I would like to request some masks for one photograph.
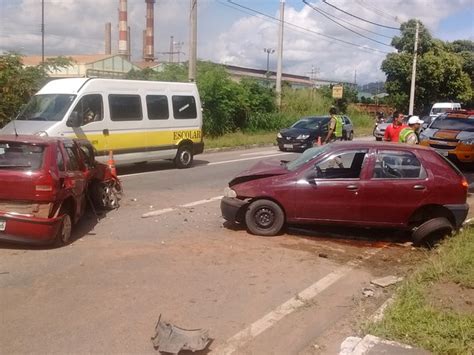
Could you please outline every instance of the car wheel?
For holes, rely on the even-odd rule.
[[[58,247],[66,245],[70,242],[72,229],[72,220],[69,211],[65,210],[66,209],[61,209],[59,213],[59,215],[63,215],[63,218],[59,229],[56,236],[54,244]]]
[[[443,217],[436,217],[438,218],[433,218],[423,223],[413,231],[412,236],[413,241],[415,245],[426,245],[431,246],[444,237],[449,234],[453,231],[453,227],[451,223],[447,218]]]
[[[252,234],[264,236],[274,236],[282,229],[285,219],[284,213],[280,206],[272,201],[263,199],[261,200],[257,200],[251,203],[246,212],[245,217],[245,221],[248,229]]]
[[[382,138],[376,137],[375,136],[376,141],[382,141]]]
[[[348,139],[350,141],[352,141],[354,138],[354,133],[355,132],[351,131],[349,136]]]
[[[91,187],[91,197],[94,204],[98,209],[114,209],[118,207],[119,200],[116,192],[114,188],[105,183],[101,182],[94,182]]]
[[[180,169],[187,168],[191,167],[193,160],[193,155],[191,146],[187,145],[183,145],[179,147],[178,151],[174,160],[176,167]]]
[[[279,146],[279,150],[283,152],[286,152],[288,150],[286,148],[280,147]]]

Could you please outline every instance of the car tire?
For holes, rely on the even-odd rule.
[[[287,149],[282,147],[279,147],[279,150],[283,152],[287,152]]]
[[[423,223],[413,231],[412,235],[413,243],[417,246],[422,245],[426,245],[431,246],[444,237],[449,234],[453,231],[453,227],[451,223],[447,218],[443,217],[436,217],[438,218],[433,218]]]
[[[376,141],[382,141],[382,138],[376,137],[375,136]]]
[[[281,207],[276,203],[270,200],[263,199],[252,202],[249,206],[245,214],[245,220],[248,231],[253,234],[264,236],[276,236],[281,230],[285,221],[285,216]]]
[[[62,214],[63,218],[59,228],[54,241],[54,246],[59,247],[66,245],[71,241],[72,223],[72,219],[69,211],[65,209],[61,209],[59,213],[60,217]]]
[[[98,182],[96,181],[92,183],[90,191],[91,197],[95,207],[103,210],[114,209],[118,207],[119,200],[116,191],[114,191],[114,188],[103,182]]]
[[[348,140],[351,141],[354,139],[354,133],[352,130],[349,135]]]
[[[193,162],[193,156],[192,147],[189,145],[181,145],[178,150],[176,156],[174,160],[174,162],[177,168],[182,169],[191,167]]]

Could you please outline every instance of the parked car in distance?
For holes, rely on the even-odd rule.
[[[377,141],[382,141],[384,137],[385,131],[389,124],[391,124],[393,121],[393,117],[391,116],[389,117],[388,117],[382,122],[376,123],[373,133],[374,136]]]
[[[97,185],[109,178],[106,165],[95,162],[93,149],[89,141],[33,136],[8,136],[2,135],[0,139],[0,240],[4,241],[34,244],[48,244],[53,243],[58,246],[66,244],[70,241],[72,226],[83,216],[87,203],[87,194],[89,186]],[[85,155],[86,149],[90,155]]]
[[[281,151],[303,151],[313,146],[317,141],[319,137],[323,140],[326,138],[328,131],[328,127],[330,120],[330,116],[310,116],[302,118],[292,125],[291,127],[283,129],[277,134],[277,142],[278,146]],[[348,116],[342,114],[343,126],[343,140],[352,140],[354,136],[354,130],[352,122]]]
[[[420,135],[420,145],[428,146],[434,149],[442,155],[447,157],[455,162],[458,162],[470,164],[474,163],[474,111],[462,110],[458,110],[438,115],[424,131]]]
[[[262,161],[232,179],[221,202],[221,213],[227,221],[245,224],[249,232],[256,235],[271,236],[278,234],[285,224],[329,224],[368,227],[383,227],[410,230],[414,241],[420,244],[435,233],[445,233],[461,226],[467,215],[469,207],[466,203],[468,184],[465,178],[455,166],[434,151],[425,147],[388,143],[366,142],[336,142],[307,150],[292,162]]]

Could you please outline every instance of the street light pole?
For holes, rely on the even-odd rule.
[[[275,50],[270,48],[264,48],[264,51],[267,55],[266,73],[265,75],[267,79],[267,84],[268,86],[269,76],[270,76],[269,69],[269,56],[275,52]]]
[[[42,36],[42,63],[44,66],[44,39],[45,33],[44,16],[44,0],[42,0],[42,4],[41,2],[42,8],[42,12],[41,10],[42,16],[41,30]]]

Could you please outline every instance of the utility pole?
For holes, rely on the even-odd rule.
[[[174,59],[173,57],[174,51],[174,36],[170,36],[170,41],[169,58],[169,63],[173,63]]]
[[[276,99],[277,106],[280,110],[281,106],[281,91],[282,69],[283,43],[284,18],[285,0],[280,0],[280,18],[279,35],[278,42],[277,65],[276,89],[277,98]]]
[[[188,80],[193,83],[196,79],[196,72],[197,50],[197,0],[190,0],[190,24],[189,47],[189,57]]]
[[[410,92],[409,111],[409,115],[413,115],[414,104],[415,92],[416,72],[417,54],[418,39],[419,31],[419,22],[420,21],[416,20],[416,30],[415,35],[414,50],[413,61],[412,72],[411,85]]]
[[[44,0],[42,0],[42,21],[41,25],[42,41],[42,63],[44,66],[44,39],[45,33],[44,16]]]

